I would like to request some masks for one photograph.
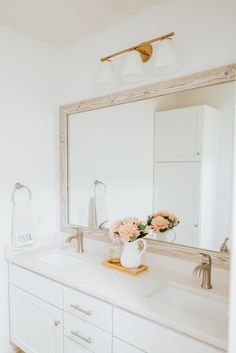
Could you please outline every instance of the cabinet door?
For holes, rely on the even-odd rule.
[[[11,341],[20,348],[27,353],[63,353],[63,316],[61,310],[21,290],[17,287],[11,286],[10,291],[10,314],[11,336]]]
[[[114,335],[124,341],[131,345],[137,346],[141,351],[148,353],[219,353],[224,353],[219,349],[212,347],[186,335],[177,332],[166,327],[152,322],[143,318],[139,317],[120,309],[116,308],[114,309],[113,324]],[[124,350],[116,353],[129,353],[129,351]]]
[[[156,113],[155,118],[155,161],[199,161],[201,158],[201,152],[203,124],[203,107],[199,106],[200,107],[192,107],[181,109],[170,110]]]
[[[113,341],[113,353],[142,353],[144,352],[127,344],[119,340],[114,338]],[[74,353],[72,352],[67,352],[70,353]]]
[[[177,236],[175,242],[197,247],[199,236],[199,213],[200,191],[200,162],[188,162],[174,163],[168,162],[166,163],[155,163],[154,180],[154,210],[167,210],[177,215],[180,220],[180,224],[174,229]]]

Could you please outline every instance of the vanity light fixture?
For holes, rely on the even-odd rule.
[[[159,74],[166,74],[174,72],[177,70],[178,64],[177,58],[174,46],[173,47],[173,42],[172,38],[169,37],[165,39],[167,40],[161,40],[158,45],[155,49],[155,60],[153,68],[154,73]]]
[[[158,42],[155,52],[155,60],[153,68],[154,73],[169,73],[175,71],[177,67],[177,61],[172,38],[175,33],[173,32],[168,33],[148,41],[109,55],[100,59],[101,61],[101,69],[98,80],[98,85],[108,89],[116,85],[117,79],[111,58],[125,54],[126,54],[126,59],[121,76],[123,81],[130,82],[141,81],[145,76],[143,66],[143,64],[149,61],[153,54],[153,48],[152,43]]]
[[[102,62],[101,67],[101,68],[98,79],[98,84],[102,86],[107,89],[112,88],[116,85],[116,77],[115,72],[112,61],[108,59],[108,60]]]

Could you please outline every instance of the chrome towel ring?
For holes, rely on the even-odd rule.
[[[16,204],[15,195],[17,191],[23,188],[25,188],[28,192],[29,195],[28,202],[30,202],[32,198],[32,193],[30,189],[30,188],[25,185],[22,184],[18,182],[15,185],[14,192],[13,190],[12,197],[13,203]]]
[[[106,193],[106,186],[102,181],[96,180],[94,182],[94,196],[97,196],[96,191],[97,191],[97,187],[100,185],[102,185],[104,189],[104,192],[103,197]]]

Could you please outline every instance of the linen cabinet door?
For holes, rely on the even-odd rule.
[[[200,106],[196,107],[190,107],[181,109],[177,109],[160,112],[155,113],[155,139],[154,143],[155,147],[155,161],[196,161],[200,161],[202,157],[203,124],[204,110],[204,106]]]
[[[177,236],[175,242],[197,247],[199,236],[199,215],[200,193],[200,173],[201,163],[197,162],[180,162],[172,163],[166,162],[168,163],[155,163],[154,170],[154,210],[168,210],[178,216],[180,220],[180,224],[176,227],[175,232]]]
[[[11,337],[12,342],[26,353],[63,353],[63,316],[61,310],[23,291],[16,287],[11,286],[10,293],[10,315]]]
[[[127,344],[126,343],[114,338],[113,341],[113,353],[142,353],[144,352],[134,347]],[[73,353],[72,351],[71,353]]]

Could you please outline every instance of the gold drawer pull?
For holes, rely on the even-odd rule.
[[[78,331],[73,331],[72,329],[71,334],[72,334],[77,337],[81,339],[90,344],[92,343],[92,339],[90,337],[86,337],[80,334],[80,331],[76,330]]]
[[[93,315],[92,314],[91,310],[86,310],[82,308],[78,305],[71,304],[70,306],[74,309],[79,311],[89,316]]]

